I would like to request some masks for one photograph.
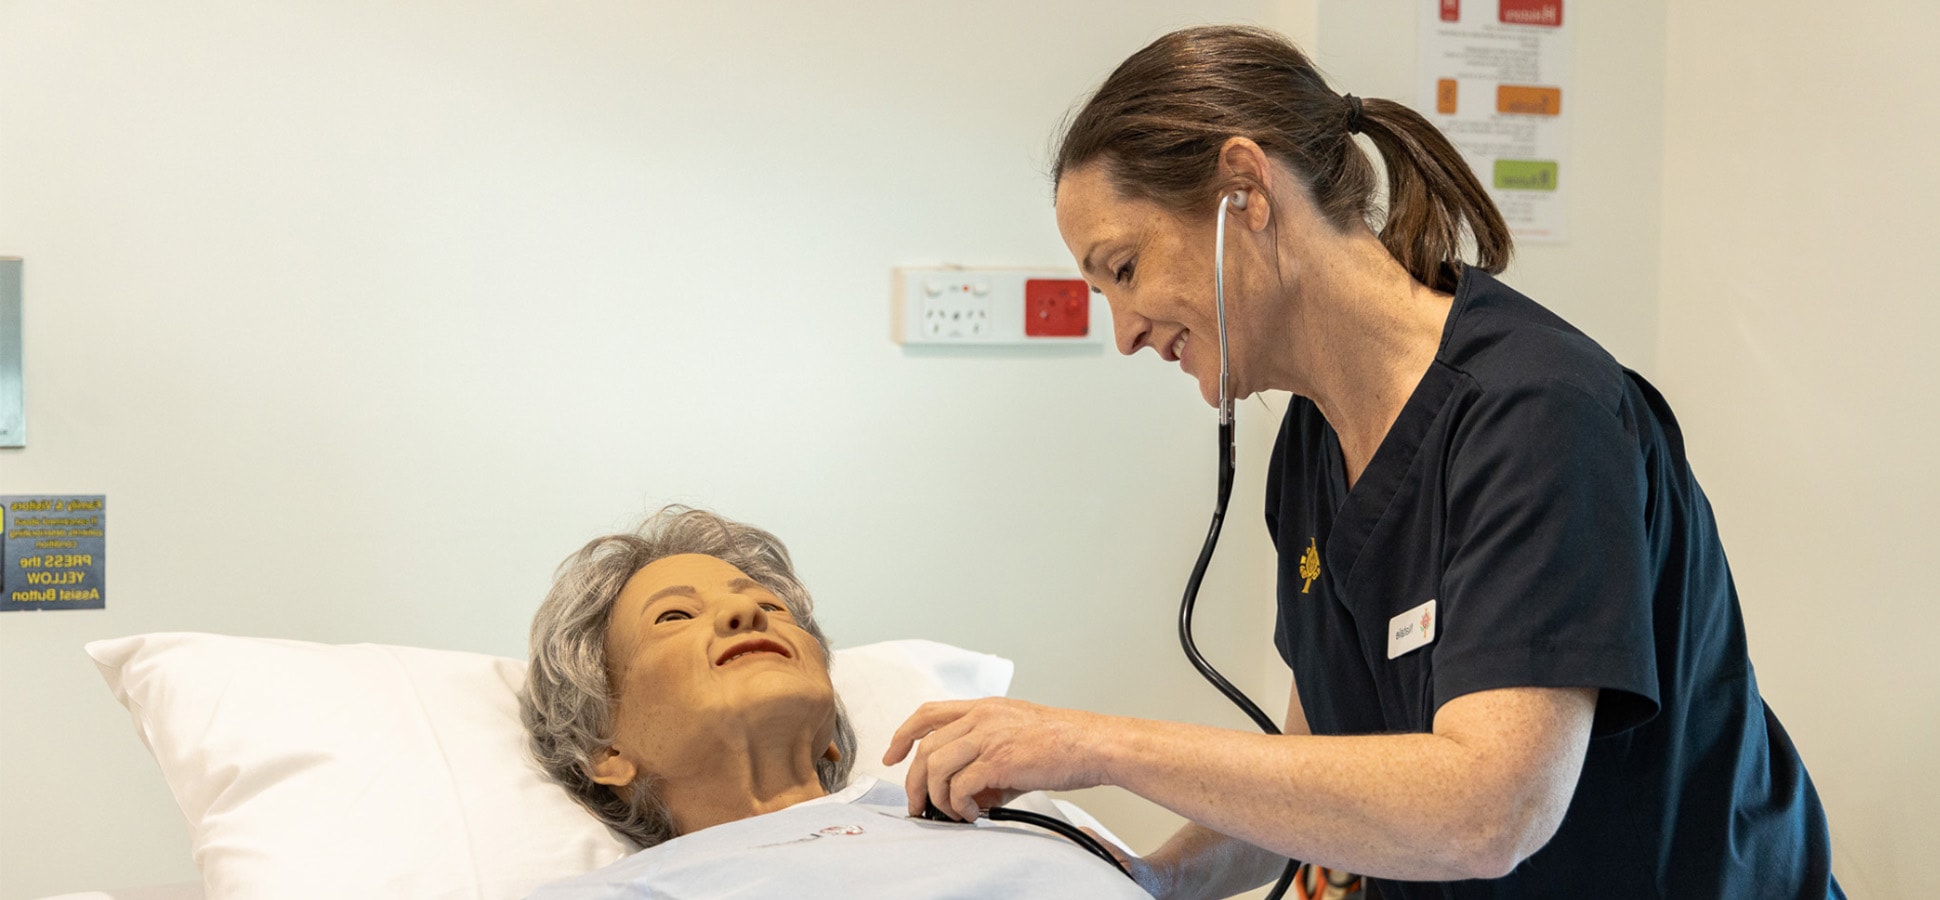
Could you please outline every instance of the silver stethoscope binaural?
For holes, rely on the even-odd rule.
[[[1252,719],[1263,732],[1277,736],[1282,730],[1256,704],[1215,669],[1199,652],[1191,632],[1192,615],[1202,581],[1217,545],[1231,493],[1235,467],[1235,426],[1230,381],[1229,355],[1224,297],[1224,239],[1228,209],[1245,210],[1248,199],[1247,191],[1236,191],[1221,197],[1216,220],[1215,271],[1215,298],[1219,351],[1219,440],[1217,493],[1215,507],[1206,540],[1189,577],[1181,604],[1179,623],[1180,640],[1185,655],[1199,673]],[[1268,900],[1280,900],[1298,874],[1300,863],[1290,859],[1279,880],[1267,896]]]

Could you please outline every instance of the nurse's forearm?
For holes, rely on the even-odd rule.
[[[1097,745],[1101,770],[1110,782],[1148,798],[1206,827],[1287,856],[1360,873],[1407,880],[1442,880],[1500,877],[1546,842],[1562,819],[1579,773],[1595,702],[1594,690],[1518,688],[1478,693],[1450,701],[1436,720],[1438,733],[1343,737],[1293,735],[1272,737],[1176,723],[1116,720],[1108,738]]]

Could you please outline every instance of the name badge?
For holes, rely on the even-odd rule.
[[[1434,640],[1436,633],[1436,601],[1432,599],[1423,604],[1390,619],[1387,658],[1391,660],[1427,645]]]

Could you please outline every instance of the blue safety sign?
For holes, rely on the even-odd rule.
[[[105,497],[101,495],[0,495],[0,602],[0,610],[99,609],[105,608]]]

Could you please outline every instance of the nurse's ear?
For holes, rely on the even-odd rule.
[[[1275,174],[1264,151],[1252,139],[1232,136],[1222,147],[1218,159],[1217,174],[1222,193],[1215,201],[1225,200],[1228,214],[1236,217],[1227,224],[1255,231],[1265,229],[1273,211],[1267,189],[1273,182]]]

